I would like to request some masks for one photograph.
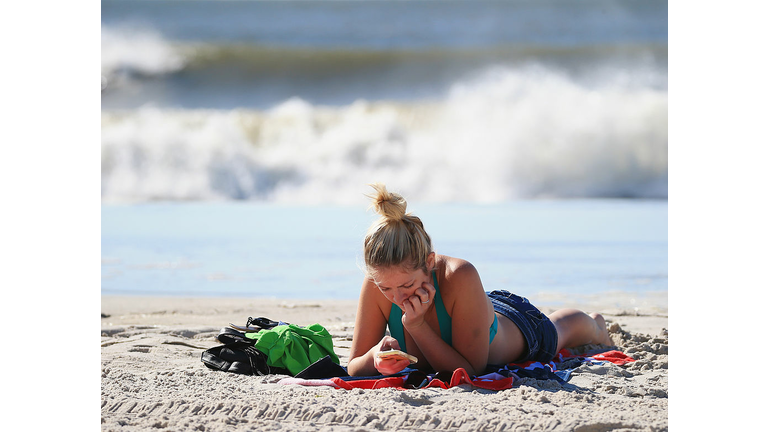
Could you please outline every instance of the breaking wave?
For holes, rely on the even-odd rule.
[[[312,104],[295,97],[267,110],[199,110],[144,107],[129,111],[102,112],[102,199],[106,202],[158,200],[261,200],[298,203],[357,203],[367,183],[382,181],[414,200],[431,201],[497,202],[522,198],[620,197],[643,198],[667,198],[667,90],[650,71],[647,77],[628,77],[620,70],[608,71],[599,84],[581,82],[550,68],[532,66],[523,68],[492,67],[453,86],[447,96],[433,101],[401,102],[360,100],[351,104],[334,107]],[[171,63],[153,70],[178,67]]]
[[[101,27],[101,61],[102,91],[109,86],[113,87],[125,85],[132,80],[174,73],[183,69],[189,60],[182,50],[175,46],[156,31],[147,28],[128,26],[117,28]]]

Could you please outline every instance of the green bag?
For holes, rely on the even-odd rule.
[[[321,324],[313,324],[304,328],[293,324],[288,325],[281,325],[254,333],[247,333],[246,337],[256,339],[255,348],[267,355],[267,365],[275,367],[285,368],[294,376],[319,359],[329,355],[334,363],[339,364],[339,359],[333,349],[333,342],[330,334]]]

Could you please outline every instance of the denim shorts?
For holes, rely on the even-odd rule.
[[[527,350],[523,358],[515,360],[515,362],[532,361],[550,362],[557,353],[558,337],[556,328],[549,318],[529,302],[526,298],[515,295],[505,290],[496,290],[486,294],[491,300],[495,311],[510,319],[521,331],[527,343]]]

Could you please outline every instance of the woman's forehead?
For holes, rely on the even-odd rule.
[[[389,287],[396,287],[410,282],[415,276],[415,271],[409,271],[398,266],[378,269],[373,277],[374,282],[378,285],[383,285]]]

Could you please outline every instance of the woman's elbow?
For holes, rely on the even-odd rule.
[[[470,365],[467,369],[467,373],[471,376],[475,376],[482,375],[485,371],[487,368],[487,360],[486,362],[470,363]]]
[[[365,362],[363,356],[353,358],[349,360],[347,368],[347,373],[351,376],[361,376],[372,375],[371,373],[367,373],[365,366]]]

